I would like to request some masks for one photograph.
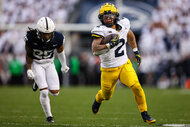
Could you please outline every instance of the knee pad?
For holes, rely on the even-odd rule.
[[[40,96],[44,98],[46,98],[48,95],[48,90],[46,89],[40,91]]]

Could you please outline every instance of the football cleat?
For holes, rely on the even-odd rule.
[[[153,118],[151,118],[151,117],[148,113],[147,111],[143,111],[145,112],[141,112],[141,115],[145,123],[146,122],[149,124],[155,123],[157,121]]]
[[[101,103],[98,103],[96,100],[96,98],[92,106],[92,112],[95,114],[97,114],[99,110]]]
[[[34,82],[32,86],[33,91],[36,92],[38,88],[38,85]]]
[[[50,117],[47,117],[46,122],[50,123],[54,123],[53,117],[52,116],[48,116]]]

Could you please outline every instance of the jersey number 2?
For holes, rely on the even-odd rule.
[[[119,57],[123,55],[124,55],[124,50],[121,50],[120,52],[120,50],[125,43],[125,40],[124,39],[120,39],[120,41],[121,45],[115,50],[115,57]]]

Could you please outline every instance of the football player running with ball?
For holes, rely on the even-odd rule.
[[[53,21],[48,17],[41,17],[37,23],[37,29],[33,29],[29,28],[25,37],[26,60],[27,66],[27,77],[35,82],[34,85],[33,90],[36,91],[38,87],[40,91],[40,102],[44,112],[45,112],[47,122],[52,123],[54,122],[53,117],[51,112],[50,101],[48,94],[50,93],[51,95],[56,96],[59,94],[60,85],[58,75],[55,68],[54,63],[54,50],[56,49],[60,61],[62,66],[61,70],[65,73],[68,72],[69,68],[66,63],[66,59],[64,49],[64,39],[65,39],[62,33],[55,31],[55,25]]]
[[[143,120],[149,124],[157,122],[156,120],[149,115],[147,111],[147,106],[146,101],[145,94],[140,84],[136,73],[133,67],[131,62],[128,58],[126,51],[126,42],[130,45],[133,50],[138,66],[141,62],[141,58],[137,46],[135,37],[133,33],[130,28],[130,21],[126,18],[119,19],[119,14],[117,8],[113,5],[115,4],[107,3],[100,7],[99,14],[99,18],[102,24],[93,28],[91,32],[93,37],[92,46],[92,51],[94,55],[98,55],[101,60],[101,88],[96,95],[95,100],[92,106],[92,110],[94,114],[98,113],[99,109],[101,105],[104,100],[108,100],[112,97],[117,81],[119,80],[125,85],[129,87],[133,91],[135,99],[142,116]],[[111,38],[109,42],[105,44],[101,44],[103,39],[110,34],[118,34],[118,37]]]

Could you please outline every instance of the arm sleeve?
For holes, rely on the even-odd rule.
[[[64,50],[60,53],[58,53],[58,57],[61,63],[62,67],[65,67],[66,65],[66,58]]]

